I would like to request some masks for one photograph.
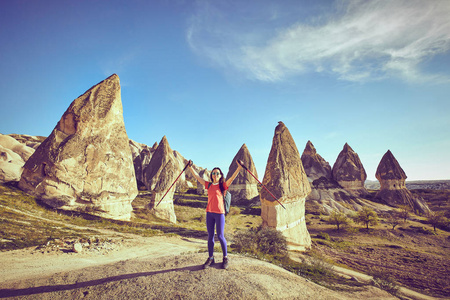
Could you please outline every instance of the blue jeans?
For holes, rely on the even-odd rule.
[[[214,230],[216,225],[217,235],[221,245],[224,258],[227,254],[227,244],[226,240],[224,236],[225,222],[225,214],[219,214],[215,213],[207,212],[206,218],[206,222],[208,234],[208,247],[209,257],[213,257],[215,238]]]

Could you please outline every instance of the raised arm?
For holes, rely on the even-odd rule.
[[[188,167],[191,173],[197,180],[198,181],[204,186],[205,184],[205,180],[200,177],[192,167],[192,161],[190,161],[190,165],[189,163]]]
[[[237,161],[236,162],[238,165],[238,167],[233,174],[227,181],[226,179],[226,185],[229,187],[237,176],[242,168],[241,164]]]

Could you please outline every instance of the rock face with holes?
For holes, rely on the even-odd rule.
[[[260,196],[261,202],[261,214],[264,227],[268,226],[277,229],[283,233],[292,249],[304,250],[311,247],[311,239],[308,231],[306,227],[305,216],[305,199],[311,190],[310,184],[305,173],[299,153],[294,141],[288,129],[283,122],[279,122],[279,125],[275,129],[272,146],[268,159],[264,176],[263,183],[271,193],[262,188]],[[276,199],[272,198],[272,193]],[[280,203],[285,207],[283,208]]]
[[[70,210],[81,210],[103,217],[124,220],[130,220],[132,209],[131,204],[138,192],[129,141],[125,128],[123,117],[119,77],[115,74],[94,86],[72,102],[48,138],[44,140],[24,165],[24,170],[19,183],[21,189],[43,201],[51,207]]]
[[[233,182],[230,186],[228,190],[231,193],[233,202],[245,203],[249,205],[252,204],[252,201],[248,201],[253,199],[259,195],[258,188],[258,183],[254,177],[250,173],[243,169],[242,169]],[[257,177],[258,177],[255,165],[252,158],[247,146],[243,144],[234,158],[231,163],[229,169],[227,176],[226,175],[227,180],[232,176],[238,167],[236,161],[241,160],[248,169],[251,172]]]
[[[376,177],[380,183],[380,189],[375,198],[382,200],[387,204],[393,206],[406,205],[415,211],[426,214],[430,212],[430,210],[425,201],[419,197],[414,196],[405,186],[405,181],[407,177],[404,171],[389,149],[382,158],[378,166],[376,173]]]
[[[364,196],[368,194],[368,193],[364,186],[364,183],[367,177],[367,175],[357,153],[346,143],[343,148],[343,149],[339,154],[337,159],[332,169],[332,175],[334,180],[347,191],[356,196]]]
[[[152,192],[148,206],[148,208],[158,217],[176,224],[176,217],[173,202],[175,187],[170,188],[173,183],[182,170],[169,145],[169,144],[165,135],[159,144],[143,174],[144,183],[147,189]]]

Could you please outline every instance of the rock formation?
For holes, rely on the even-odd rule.
[[[313,144],[309,141],[308,141],[301,157],[302,163],[306,174],[309,180],[313,181],[322,177],[329,179],[333,178],[332,177],[331,168],[328,162],[323,159],[317,152]]]
[[[19,181],[23,170],[23,166],[25,162],[22,159],[18,154],[0,145],[0,183],[11,182],[15,182]]]
[[[189,189],[195,188],[194,187],[194,183],[196,180],[189,171],[186,170],[186,171],[182,173],[179,179],[176,184],[175,191],[178,192],[185,192]],[[174,150],[173,153],[176,160],[178,164],[178,169],[179,167],[180,171],[184,169],[188,162],[188,160],[183,157],[178,151]],[[197,170],[197,172],[200,171],[198,167],[193,165],[193,168]]]
[[[359,210],[361,207],[358,202],[356,197],[352,195],[341,187],[332,177],[331,167],[328,162],[319,155],[311,141],[308,141],[301,157],[302,163],[309,181],[311,182],[311,193],[307,196],[306,201],[308,208],[312,211],[328,214],[334,210],[342,211],[347,213],[353,210]]]
[[[135,171],[137,184],[139,189],[145,188],[143,176],[145,169],[148,165],[154,152],[156,151],[156,146],[155,148],[151,148],[144,144],[141,144],[131,140],[129,142],[133,158],[133,162]]]
[[[310,186],[301,161],[300,155],[293,139],[287,127],[281,121],[275,129],[272,146],[268,159],[264,177],[263,183],[279,201],[284,205],[285,209],[264,189],[261,190],[261,214],[264,226],[272,227],[282,232],[287,239],[289,244],[292,248],[303,249],[310,248],[311,244],[311,239],[308,231],[306,227],[305,216],[305,199],[311,190]]]
[[[405,186],[405,181],[407,177],[400,165],[389,149],[382,158],[377,168],[376,177],[380,183],[380,189],[375,198],[379,199],[392,206],[405,205],[410,206],[415,211],[421,213],[429,213],[430,210],[426,203],[420,198],[413,195]]]
[[[308,179],[311,183],[311,193],[307,196],[306,201],[307,211],[324,214],[329,214],[334,210],[338,210],[345,213],[361,210],[364,206],[368,206],[378,212],[382,212],[390,210],[387,206],[370,201],[346,190],[339,185],[337,181],[333,179],[331,169],[329,165],[317,152],[312,143],[309,140],[302,155],[302,162]]]
[[[23,173],[19,183],[20,188],[36,197],[52,207],[71,210],[78,209],[86,209],[97,215],[109,218],[126,220],[130,219],[132,210],[131,203],[137,195],[136,181],[129,141],[125,128],[123,117],[119,77],[115,74],[94,86],[72,102],[48,138],[44,140],[25,164]]]
[[[198,173],[199,177],[200,177],[206,181],[211,181],[210,174],[211,173],[210,171],[206,169],[203,169]],[[207,190],[205,189],[204,185],[197,181],[197,194],[202,195],[207,194]]]
[[[167,192],[168,190],[182,170],[169,145],[166,136],[164,136],[158,146],[144,172],[144,183],[148,189],[152,192],[148,206],[157,217],[176,223],[176,217],[173,204],[173,199],[175,188],[173,187]],[[167,193],[162,201],[160,201],[166,192]]]
[[[34,152],[35,150],[31,147],[24,144],[20,142],[13,137],[9,135],[4,135],[0,134],[0,145],[4,147],[5,148],[9,149],[21,157],[21,159],[25,162],[29,159]]]
[[[33,136],[25,134],[8,134],[22,144],[28,147],[35,149],[46,139],[46,137],[40,136]]]
[[[32,154],[35,150],[22,144],[12,137],[7,135],[0,134],[0,182],[15,182],[19,181],[22,173],[25,162]]]
[[[258,188],[258,183],[253,176],[251,176],[246,170],[241,170],[229,188],[229,192],[231,193],[233,202],[243,200],[249,204],[251,204],[251,200],[259,195]],[[255,165],[248,149],[244,143],[238,152],[231,162],[227,176],[226,175],[227,180],[233,175],[236,170],[238,166],[235,160],[241,160],[248,169],[257,177],[258,177]]]
[[[364,196],[368,194],[368,193],[364,186],[364,183],[367,177],[367,175],[357,153],[346,143],[343,148],[338,157],[332,169],[332,175],[334,180],[337,181],[339,185],[352,194],[359,196]]]

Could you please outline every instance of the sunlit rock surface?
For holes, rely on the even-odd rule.
[[[269,155],[264,177],[263,183],[275,197],[275,199],[264,189],[261,190],[261,214],[264,226],[272,227],[282,232],[287,239],[290,247],[303,250],[311,247],[311,239],[308,231],[306,227],[305,216],[305,199],[311,190],[310,184],[308,180],[301,161],[300,155],[293,139],[288,129],[283,122],[279,122],[279,124],[275,129],[271,150]],[[275,200],[277,199],[287,209],[285,209]]]
[[[25,163],[24,170],[19,183],[19,187],[52,207],[71,210],[80,209],[107,218],[126,220],[130,220],[132,209],[131,203],[137,195],[137,188],[132,156],[124,123],[120,84],[119,77],[115,74],[94,86],[72,102],[50,135],[38,147],[34,153]]]

